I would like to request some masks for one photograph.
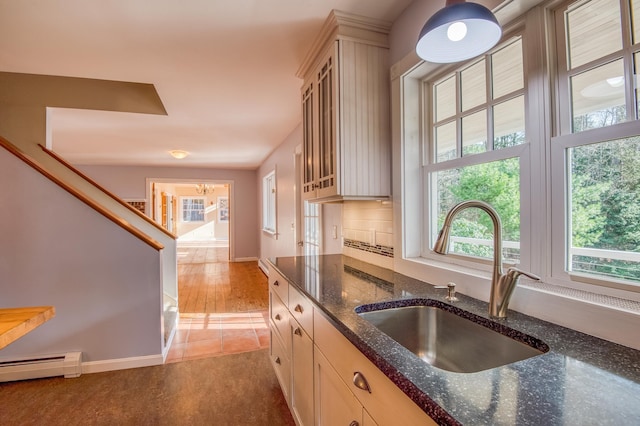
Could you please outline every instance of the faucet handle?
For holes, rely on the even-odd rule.
[[[515,267],[509,267],[505,275],[509,275],[513,278],[517,278],[521,275],[523,275],[534,280],[540,281],[541,279],[540,277],[532,273],[524,271]]]
[[[434,286],[435,289],[447,289],[448,293],[444,300],[446,300],[451,302],[458,301],[458,299],[455,295],[456,291],[455,290],[456,284],[452,282],[450,282],[445,286]]]

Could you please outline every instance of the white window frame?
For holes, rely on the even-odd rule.
[[[277,238],[277,189],[276,170],[274,169],[262,178],[262,231]]]
[[[553,186],[560,172],[564,183],[563,160],[550,161],[564,150],[559,144],[551,146],[552,131],[559,119],[551,105],[555,97],[554,58],[548,56],[545,50],[554,20],[551,9],[561,2],[532,0],[529,11],[523,15],[520,2],[508,3],[496,12],[506,35],[524,26],[523,37],[527,105],[539,105],[526,111],[526,138],[529,143],[517,148],[529,151],[521,154],[521,159],[528,155],[529,161],[521,161],[521,267],[542,277],[540,284],[522,278],[509,307],[518,311],[639,349],[640,345],[632,335],[640,324],[640,314],[609,304],[608,295],[634,302],[640,302],[640,293],[583,282],[572,282],[557,274],[555,257],[564,252],[563,243],[558,244],[557,236],[564,234],[564,189]],[[424,116],[420,95],[424,77],[441,75],[456,68],[423,62],[412,52],[391,67],[391,92],[393,167],[395,271],[439,286],[453,280],[463,294],[485,301],[489,298],[491,273],[487,268],[457,260],[452,256],[423,256],[423,238],[426,234],[423,155],[421,141],[425,130],[417,118]],[[601,132],[612,132],[608,139],[622,137],[633,126],[639,126],[636,122],[619,125]],[[570,288],[566,291],[557,291],[561,286]],[[566,283],[573,283],[577,293]],[[470,155],[466,161],[474,161]]]
[[[568,199],[569,195],[567,153],[568,149],[581,146],[636,136],[640,133],[640,122],[636,116],[636,106],[633,100],[634,85],[626,85],[626,99],[627,121],[609,126],[572,133],[569,77],[575,75],[577,71],[567,71],[567,57],[564,27],[554,14],[562,14],[572,1],[568,1],[551,10],[551,21],[555,26],[557,36],[556,45],[558,52],[558,77],[556,83],[557,102],[556,115],[557,123],[550,141],[551,163],[551,225],[552,229],[551,252],[551,273],[550,282],[567,287],[618,297],[640,300],[640,285],[613,278],[609,279],[595,275],[567,271],[569,252],[569,237],[565,235],[570,226]],[[597,66],[622,56],[626,80],[632,81],[634,48],[628,43],[630,29],[625,24],[629,19],[630,10],[623,4],[621,9],[623,42],[622,50],[593,61]],[[579,66],[578,72],[582,72],[588,65]]]
[[[431,140],[433,115],[430,106],[434,103],[431,97],[432,87],[430,81],[436,84],[449,78],[455,71],[448,69],[445,73],[434,76],[430,75],[421,83],[422,97],[422,111],[420,116],[429,124],[423,127],[422,143],[423,159],[422,173],[423,185],[422,193],[424,194],[422,211],[426,213],[422,216],[432,218],[436,197],[430,177],[434,172],[461,168],[513,158],[518,158],[521,171],[529,160],[528,131],[525,127],[526,142],[512,147],[497,149],[471,155],[461,155],[455,159],[439,162],[435,161],[435,146]],[[431,242],[435,240],[439,230],[432,228],[428,219],[424,225],[420,257],[434,261],[443,261],[486,271],[490,271],[492,263],[489,259],[472,258],[464,255],[448,254],[448,259],[432,251]],[[492,100],[488,94],[484,103],[464,112],[456,111],[454,118],[456,122],[462,117],[468,115],[470,111],[487,110],[487,117],[491,116],[491,109],[497,104],[504,101],[503,96],[498,101]],[[525,43],[521,27],[516,31],[512,31],[488,54],[498,51],[518,38],[522,38],[522,46],[524,52]],[[521,214],[520,257],[522,266],[523,258],[528,259],[529,244],[523,244],[523,229],[528,228],[528,223],[521,222],[528,219],[528,215]],[[529,191],[529,180],[520,179],[521,207],[522,211],[522,200]],[[513,97],[524,95],[526,106],[527,100],[527,84],[525,75],[524,88],[511,94]],[[458,66],[456,71],[463,70],[478,62],[480,57]],[[489,135],[489,139],[493,137],[493,124],[488,124]],[[487,69],[487,78],[490,79],[489,60],[485,57]],[[462,152],[461,135],[458,135],[458,151]],[[493,140],[488,140],[487,144],[493,147]],[[525,260],[524,265],[530,264]]]
[[[180,222],[185,223],[202,223],[206,222],[206,197],[202,196],[180,196],[179,200],[180,202]],[[184,200],[201,200],[203,204],[203,220],[199,221],[198,220],[194,221],[184,219],[184,215],[185,211],[184,206]]]

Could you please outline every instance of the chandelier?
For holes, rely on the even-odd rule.
[[[196,184],[195,186],[197,194],[205,195],[214,192],[215,185],[201,184]]]

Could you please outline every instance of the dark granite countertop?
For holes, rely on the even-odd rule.
[[[290,283],[307,295],[334,323],[339,330],[437,423],[447,425],[640,425],[640,351],[635,350],[513,311],[500,323],[540,340],[549,346],[549,352],[504,366],[474,373],[454,373],[431,366],[403,347],[356,314],[354,309],[364,304],[422,298],[445,302],[446,290],[437,290],[427,283],[343,255],[323,255],[308,257],[287,257],[270,259],[270,263],[286,277]],[[488,304],[458,293],[459,301],[453,303],[454,307],[488,319]]]

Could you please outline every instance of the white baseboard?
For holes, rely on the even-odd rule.
[[[165,362],[174,339],[179,323],[179,318],[180,316],[178,311],[178,315],[176,317],[174,326],[164,346],[162,355],[163,363]]]
[[[268,278],[269,275],[269,271],[268,266],[264,260],[263,259],[259,259],[258,261],[258,265],[259,267]]]
[[[165,362],[162,354],[156,354],[158,355],[153,355],[138,357],[123,358],[89,362],[82,362],[82,373],[87,374],[126,369],[161,365]]]
[[[259,259],[256,257],[246,257],[244,258],[237,258],[233,259],[233,262],[245,262],[252,261],[256,261]]]

